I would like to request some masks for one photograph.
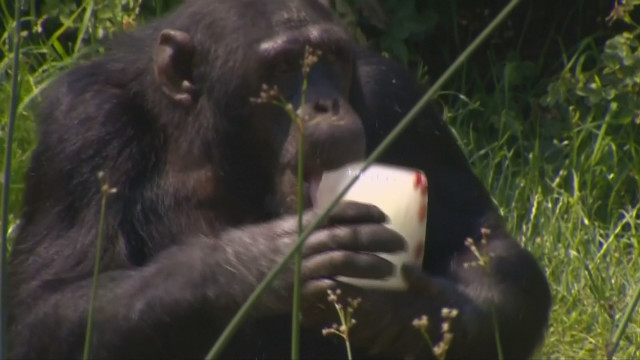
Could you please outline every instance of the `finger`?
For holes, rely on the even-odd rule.
[[[369,293],[369,290],[330,278],[319,278],[306,281],[302,287],[302,293],[310,298],[324,302],[328,300],[328,289],[334,292],[339,291],[345,299],[350,297],[351,298],[362,297],[364,293]],[[377,290],[370,290],[374,292]]]
[[[321,253],[305,259],[302,265],[302,278],[307,279],[324,278],[329,277],[342,276],[373,279],[381,279],[392,275],[395,265],[387,260],[370,253],[359,253],[347,251],[333,251]]]
[[[407,244],[403,237],[398,233],[383,225],[377,224],[364,224],[357,226],[342,226],[318,230],[308,239],[303,249],[303,256],[306,257],[324,252],[336,250],[360,251],[369,252],[381,252],[388,253],[406,250]]]
[[[342,201],[334,210],[329,217],[328,222],[330,224],[348,224],[368,222],[377,223],[382,223],[387,221],[387,217],[377,206],[351,201]]]
[[[336,291],[337,287],[336,281],[332,279],[317,279],[304,282],[301,290],[303,299],[302,318],[303,324],[307,325],[318,324],[324,326],[331,324],[331,320],[335,318],[335,308],[329,297],[328,290]]]
[[[428,276],[424,272],[421,268],[416,266],[407,264],[403,264],[401,268],[402,274],[409,286],[409,291],[416,291],[421,293],[425,295],[431,295],[435,290],[433,285],[430,281]]]
[[[259,225],[256,231],[263,232],[273,232],[274,226],[278,233],[284,236],[291,234],[297,234],[299,230],[299,222],[298,215],[286,215],[279,219]],[[309,209],[304,212],[302,220],[303,228],[307,229],[310,225],[316,221],[320,214],[318,210],[314,209]],[[326,224],[326,220],[318,225],[318,229]]]
[[[329,309],[333,309],[332,312],[335,310],[332,304],[336,299],[328,293],[330,289],[333,294],[338,294],[339,298],[338,301],[342,303],[349,299],[362,298],[364,289],[352,285],[329,278],[319,278],[316,279],[305,281],[302,287],[302,293],[305,303],[305,310],[310,311],[319,311]]]

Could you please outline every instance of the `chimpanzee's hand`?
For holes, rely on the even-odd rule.
[[[402,236],[382,224],[386,221],[386,215],[375,206],[355,202],[345,201],[340,204],[330,215],[323,225],[312,233],[305,243],[302,249],[302,275],[304,304],[305,308],[325,307],[327,290],[331,287],[331,281],[325,281],[340,276],[372,279],[381,279],[392,275],[395,267],[391,262],[373,253],[403,251],[406,247],[406,243]]]
[[[405,250],[407,244],[401,235],[381,224],[386,221],[386,215],[375,206],[354,202],[343,202],[336,209],[321,228],[315,231],[307,240],[303,247],[302,279],[306,282],[340,276],[374,279],[380,279],[392,275],[394,264],[372,253],[379,252],[396,252]]]
[[[404,251],[407,244],[401,235],[383,225],[386,220],[386,215],[375,206],[359,203],[345,201],[338,205],[323,224],[309,236],[302,248],[303,307],[314,308],[317,304],[326,305],[326,291],[335,277],[342,276],[375,279],[385,278],[393,274],[393,264],[373,253]],[[215,244],[215,251],[227,251],[226,256],[217,256],[225,263],[215,265],[216,268],[224,268],[232,271],[224,277],[225,283],[216,285],[220,287],[233,286],[244,291],[238,291],[238,301],[244,301],[244,296],[250,292],[291,248],[298,239],[298,223],[296,215],[289,215],[266,223],[238,228],[225,232]],[[258,311],[267,314],[289,311],[292,291],[293,275],[291,263],[262,298]],[[304,214],[303,226],[309,226],[319,215],[316,210],[309,210]]]

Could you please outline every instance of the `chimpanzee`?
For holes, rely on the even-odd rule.
[[[295,106],[301,105],[301,61],[306,45],[323,52],[308,76],[306,101],[299,110],[305,120],[304,179],[307,189],[325,171],[365,157],[416,102],[421,94],[411,75],[387,59],[356,46],[326,8],[312,0],[189,0],[172,14],[115,40],[105,55],[73,68],[48,87],[39,114],[39,140],[26,179],[23,220],[10,260],[10,355],[15,358],[73,358],[81,356],[85,336],[102,194],[97,174],[103,170],[108,186],[117,189],[107,200],[92,342],[92,358],[202,358],[255,287],[297,239],[296,182],[298,129],[279,106],[249,101],[259,95],[262,84],[277,86],[281,95]],[[343,342],[323,336],[320,330],[338,320],[327,298],[327,289],[341,288],[344,296],[361,297],[350,339],[357,359],[423,357],[434,355],[412,320],[427,314],[431,339],[439,342],[442,307],[460,311],[450,326],[454,336],[447,354],[448,358],[496,358],[498,344],[505,358],[525,358],[541,340],[548,320],[550,296],[545,277],[533,258],[510,237],[490,196],[473,173],[445,123],[429,110],[394,145],[380,161],[424,169],[429,181],[428,237],[423,269],[407,266],[401,268],[410,288],[406,291],[365,290],[334,280],[339,275],[376,279],[391,275],[392,264],[371,253],[401,251],[406,245],[402,236],[384,227],[385,214],[371,205],[344,201],[302,247],[303,303],[302,358],[345,358]],[[224,358],[285,358],[289,356],[293,265],[274,282],[225,350]],[[472,238],[480,251],[491,257],[487,266],[471,266],[477,259],[465,239]],[[317,215],[307,190],[304,223],[309,224]]]

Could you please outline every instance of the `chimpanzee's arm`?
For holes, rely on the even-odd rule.
[[[92,358],[118,358],[125,355],[139,357],[178,355],[201,357],[242,303],[267,272],[291,245],[294,238],[287,234],[297,226],[295,217],[277,222],[238,230],[218,238],[195,238],[167,249],[143,267],[107,271],[100,274],[95,305]],[[92,279],[88,277],[77,279],[46,279],[50,276],[45,269],[33,278],[16,290],[17,295],[12,303],[14,316],[17,320],[12,327],[13,345],[11,356],[20,359],[47,356],[59,358],[77,358],[81,356],[84,341]],[[280,284],[265,300],[255,314],[286,311],[287,287]],[[71,238],[55,239],[67,246],[75,246]],[[47,265],[32,261],[30,266],[43,268]],[[277,238],[273,236],[278,230],[282,236]],[[93,259],[93,251],[84,254]]]
[[[145,266],[103,271],[99,277],[95,307],[92,357],[101,358],[140,357],[202,357],[245,300],[267,273],[291,247],[297,237],[297,216],[289,216],[278,220],[232,229],[215,238],[194,237],[168,248],[149,261]],[[12,343],[11,356],[17,358],[76,358],[81,356],[84,341],[92,279],[88,275],[70,274],[66,277],[46,271],[50,258],[38,253],[48,248],[48,244],[42,244],[34,252],[14,253],[12,269],[19,271],[21,281],[14,279],[12,295]],[[344,203],[331,215],[324,227],[312,233],[303,250],[303,258],[314,258],[303,265],[303,280],[339,275],[378,278],[388,276],[392,270],[392,264],[366,252],[391,252],[403,249],[406,245],[400,236],[380,225],[386,218],[377,208],[355,203]],[[292,275],[289,268],[267,292],[251,315],[260,317],[265,315],[286,314],[290,309]],[[306,303],[314,304],[326,297],[326,290],[304,293]],[[107,231],[107,258],[114,256],[110,249],[117,248],[118,240],[112,231]],[[62,237],[48,240],[56,241],[58,246],[78,246],[73,237]],[[22,237],[32,238],[31,227],[22,228]],[[305,224],[309,224],[317,214],[311,211],[305,217]],[[105,263],[108,268],[119,262],[112,258]],[[92,258],[93,250],[87,247],[86,258]]]
[[[380,160],[421,169],[426,173],[429,183],[428,227],[423,272],[408,267],[406,273],[412,288],[407,296],[377,294],[384,307],[397,309],[382,316],[374,293],[364,293],[361,311],[365,312],[368,306],[377,316],[353,315],[362,322],[353,332],[354,340],[358,344],[358,331],[363,332],[364,348],[385,354],[429,354],[424,341],[415,330],[405,325],[423,314],[429,316],[431,338],[437,342],[440,338],[441,308],[458,308],[459,314],[452,326],[453,341],[447,358],[497,358],[496,327],[500,337],[500,345],[505,358],[522,358],[530,355],[543,336],[548,319],[550,304],[550,295],[545,276],[531,255],[517,244],[506,231],[501,217],[486,189],[472,172],[466,159],[448,127],[431,109],[427,109],[393,145]],[[355,109],[361,112],[367,135],[370,152],[421,97],[412,76],[399,66],[379,56],[364,51],[359,53],[358,72],[360,91],[356,88],[355,99],[363,104]],[[483,265],[465,242],[468,238],[473,239],[476,247],[488,263]],[[483,229],[487,229],[485,242],[481,241]],[[368,318],[376,318],[370,324]]]

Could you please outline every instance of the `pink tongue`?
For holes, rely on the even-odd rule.
[[[317,195],[320,182],[322,178],[322,175],[316,175],[311,177],[308,179],[309,189],[308,187],[309,194],[312,204],[312,205],[316,205],[318,203],[317,200]]]

